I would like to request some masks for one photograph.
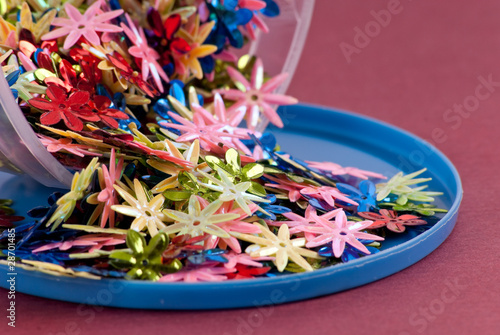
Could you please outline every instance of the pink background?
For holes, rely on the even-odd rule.
[[[435,252],[411,267],[380,281],[341,293],[305,301],[267,308],[192,312],[124,310],[108,308],[88,309],[84,316],[77,314],[77,304],[54,301],[18,294],[16,334],[115,334],[119,330],[124,334],[151,333],[184,334],[470,334],[498,334],[500,323],[500,269],[498,259],[500,236],[498,225],[500,152],[500,2],[496,0],[468,1],[401,0],[401,12],[392,16],[390,23],[371,39],[370,43],[351,56],[350,65],[338,45],[343,42],[353,44],[355,26],[363,28],[373,19],[369,11],[386,9],[390,0],[352,1],[317,0],[316,6],[307,44],[289,92],[303,101],[355,111],[394,124],[432,142],[432,129],[442,128],[445,139],[434,144],[453,161],[462,176],[465,194],[456,228],[448,239]],[[480,77],[491,76],[499,85],[476,106],[470,106],[471,113],[461,115],[446,111],[456,104],[471,103]],[[258,328],[249,328],[247,320],[262,321]],[[6,329],[6,320],[2,317],[0,330]],[[5,296],[6,291],[1,289],[0,296]]]

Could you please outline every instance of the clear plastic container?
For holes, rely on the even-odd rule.
[[[51,187],[68,188],[72,179],[72,173],[47,151],[29,125],[17,104],[4,77],[0,75],[0,170],[12,173],[25,173],[44,185]],[[267,73],[274,75],[284,72],[290,73],[288,79],[279,89],[279,93],[285,92],[292,78],[304,45],[313,11],[314,0],[276,0],[282,13],[276,18],[263,18],[271,31],[267,34],[259,33],[256,40],[249,46],[249,54],[258,55],[263,61]],[[260,129],[266,128],[267,120],[263,119],[261,123]]]

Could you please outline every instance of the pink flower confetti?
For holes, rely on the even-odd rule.
[[[169,83],[169,78],[157,61],[160,57],[157,51],[150,47],[149,46],[143,28],[139,28],[139,31],[128,14],[125,14],[129,27],[123,23],[120,24],[124,32],[134,45],[128,49],[129,53],[133,56],[142,60],[142,78],[145,82],[147,80],[150,72],[159,91],[163,93],[164,89],[161,79]]]
[[[368,177],[383,179],[388,179],[384,175],[366,170],[362,170],[354,167],[343,167],[338,164],[330,162],[322,162],[306,161],[306,162],[310,168],[314,168],[323,171],[328,172],[333,175],[349,175],[363,179],[368,179]]]
[[[45,34],[41,40],[49,40],[56,39],[60,37],[66,36],[63,48],[69,50],[82,36],[93,45],[100,45],[100,39],[97,32],[121,32],[122,28],[114,25],[105,23],[123,14],[123,10],[116,10],[97,15],[100,11],[101,1],[97,1],[89,7],[83,15],[73,6],[68,1],[64,6],[68,18],[55,18],[52,23],[53,26],[62,27]]]
[[[115,181],[120,179],[124,163],[124,159],[120,157],[118,164],[116,164],[115,154],[115,150],[112,149],[110,158],[109,171],[106,165],[102,165],[103,183],[105,185],[101,185],[102,190],[98,195],[97,200],[101,203],[103,207],[101,217],[101,228],[105,227],[106,223],[109,219],[109,227],[113,228],[114,226],[116,214],[110,207],[114,205],[119,204],[117,193],[115,189],[114,190]]]
[[[359,205],[358,203],[350,199],[346,195],[342,194],[337,188],[326,186],[310,186],[300,190],[300,194],[311,196],[318,199],[322,199],[328,203],[332,208],[335,204],[335,199],[338,199],[347,203],[355,205]]]
[[[164,121],[160,121],[159,124],[165,127],[172,128],[180,130],[183,134],[175,140],[178,142],[185,142],[192,141],[198,138],[203,149],[208,150],[215,146],[216,148],[218,143],[222,143],[230,147],[233,147],[227,140],[227,138],[244,138],[244,135],[230,134],[222,131],[219,125],[207,125],[203,116],[198,112],[193,113],[193,121],[190,121],[173,112],[168,112],[168,115],[181,124],[169,123]]]
[[[260,260],[265,261],[272,260],[274,260],[274,257],[258,257],[254,258],[249,255],[245,253],[244,254],[232,252],[228,253],[223,256],[228,259],[228,263],[224,263],[224,267],[228,268],[229,269],[235,268],[237,264],[239,264],[256,267],[261,267],[264,265],[263,264],[256,261]]]
[[[290,180],[286,177],[277,178],[270,175],[265,174],[264,177],[276,183],[266,183],[265,186],[275,188],[282,190],[288,191],[288,197],[290,201],[295,202],[303,197],[300,191],[305,188],[306,188],[312,185],[296,183]]]
[[[216,225],[228,233],[233,232],[253,234],[258,234],[261,230],[254,225],[243,220],[250,216],[241,208],[233,208],[234,201],[227,201],[217,211],[215,214],[238,214],[239,218],[216,224]],[[216,236],[212,236],[205,244],[206,249],[215,248],[218,244],[223,250],[228,246],[233,250],[238,253],[242,252],[240,243],[238,241],[235,237],[231,236],[227,238],[220,238]],[[208,201],[198,196],[202,209],[209,205]],[[259,207],[254,204],[249,204],[251,214],[255,213]]]
[[[101,154],[99,153],[89,151],[90,147],[86,145],[72,143],[72,139],[68,138],[61,138],[57,140],[47,136],[39,134],[36,135],[40,138],[40,142],[46,147],[49,152],[54,153],[58,152],[63,151],[73,154],[80,157],[84,157],[85,155],[94,156],[101,156]]]
[[[223,281],[229,279],[224,274],[232,273],[236,272],[236,269],[229,269],[225,267],[218,267],[214,264],[210,264],[197,268],[187,269],[183,269],[178,272],[166,275],[159,279],[160,282],[176,282],[180,281],[189,282],[214,282]]]
[[[260,29],[264,33],[268,33],[269,29],[268,27],[259,15],[259,11],[266,7],[266,2],[259,0],[239,0],[238,6],[241,8],[245,8],[249,10],[254,11],[252,18],[245,26],[245,28],[251,40],[256,40],[257,37],[256,32],[256,28]]]
[[[306,243],[306,248],[312,248],[332,242],[332,247],[336,258],[340,257],[345,249],[345,244],[347,243],[361,251],[370,255],[370,251],[357,239],[380,241],[385,239],[376,235],[361,232],[361,230],[365,229],[373,223],[372,221],[362,221],[358,222],[348,221],[344,211],[340,211],[335,217],[335,221],[329,221],[321,219],[318,220],[319,226],[302,226],[298,228],[302,231],[317,235]]]
[[[283,224],[287,224],[291,228],[289,233],[294,234],[302,230],[296,228],[300,226],[318,225],[320,220],[326,221],[330,220],[338,215],[338,214],[344,210],[340,208],[331,211],[319,216],[317,214],[317,210],[312,206],[308,204],[304,217],[292,212],[285,213],[281,214],[291,221],[274,221],[269,223],[269,225],[277,226],[281,226]]]
[[[245,114],[245,108],[236,109],[231,112],[226,111],[225,106],[220,94],[216,93],[214,99],[214,107],[215,115],[213,115],[205,109],[199,105],[194,103],[192,105],[192,109],[197,113],[199,113],[207,125],[216,127],[220,131],[239,136],[241,137],[231,137],[223,138],[226,144],[233,144],[230,147],[236,148],[242,151],[247,155],[251,155],[251,153],[247,146],[239,139],[250,139],[248,133],[253,133],[250,130],[238,127],[243,119]]]
[[[74,239],[60,242],[50,243],[42,246],[33,250],[32,252],[35,253],[41,252],[54,249],[58,249],[62,251],[68,250],[74,247],[90,247],[87,253],[91,253],[95,251],[99,250],[103,247],[108,246],[112,246],[121,244],[125,243],[125,237],[120,235],[100,234],[90,234],[86,235],[80,236]]]
[[[242,106],[246,106],[246,117],[248,128],[252,130],[257,126],[261,112],[275,125],[281,128],[284,126],[282,121],[272,105],[288,105],[298,103],[297,99],[284,95],[271,93],[285,81],[288,75],[285,73],[275,76],[264,83],[264,68],[261,60],[257,59],[253,68],[251,80],[250,82],[237,70],[231,67],[227,68],[228,73],[233,81],[239,89],[228,89],[215,91],[223,95],[226,99],[236,101],[232,107],[231,105],[230,111],[236,110]]]

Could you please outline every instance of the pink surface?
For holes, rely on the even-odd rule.
[[[454,162],[462,176],[465,194],[456,228],[446,242],[425,259],[403,271],[380,281],[344,292],[307,301],[259,309],[194,312],[125,310],[95,307],[79,307],[75,304],[49,300],[18,294],[16,334],[116,334],[160,333],[171,334],[479,334],[498,334],[500,323],[500,271],[498,256],[500,236],[498,224],[500,153],[500,37],[500,2],[496,0],[439,2],[431,0],[402,1],[388,25],[372,38],[369,44],[352,55],[349,65],[339,46],[343,42],[353,45],[354,27],[363,27],[374,18],[369,11],[385,9],[393,1],[338,1],[318,0],[307,44],[289,92],[300,100],[354,111],[383,120],[410,131],[434,144]],[[478,90],[481,100],[473,100],[481,76],[499,83],[490,91]],[[447,112],[451,107],[468,102],[470,112]],[[0,324],[0,333],[5,334],[6,322],[4,317]],[[433,130],[438,143],[431,139]],[[6,291],[1,289],[0,296],[5,297]]]

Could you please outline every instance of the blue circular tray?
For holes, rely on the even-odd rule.
[[[351,113],[302,104],[279,109],[285,124],[285,129],[271,129],[283,150],[303,160],[328,161],[378,172],[390,176],[400,171],[407,173],[427,167],[426,177],[433,177],[430,189],[443,192],[436,205],[450,210],[433,227],[422,233],[410,228],[406,233],[391,236],[383,242],[382,251],[376,254],[312,272],[249,280],[234,280],[216,283],[161,283],[108,279],[96,280],[54,276],[35,271],[29,271],[17,268],[16,291],[32,295],[71,302],[129,308],[160,309],[210,309],[248,307],[296,301],[333,293],[366,284],[393,274],[415,263],[436,249],[450,234],[456,222],[462,195],[461,181],[455,168],[443,154],[426,142],[407,132],[379,121]],[[15,208],[20,214],[35,206],[46,204],[47,196],[55,190],[41,186],[26,176],[12,176],[0,172],[1,198],[15,199]],[[7,268],[3,264],[0,268],[0,286],[7,287]]]

